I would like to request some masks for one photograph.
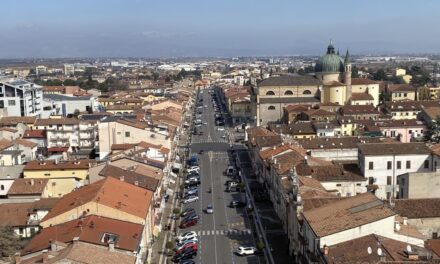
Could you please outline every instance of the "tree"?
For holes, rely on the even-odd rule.
[[[430,89],[427,87],[420,87],[418,91],[418,98],[416,99],[421,100],[429,100],[431,99],[430,94]]]
[[[383,81],[387,79],[387,77],[386,73],[384,69],[380,69],[374,73],[373,74],[373,78],[374,80],[378,80]]]
[[[79,114],[80,114],[80,110],[76,109],[75,108],[73,115],[74,118],[78,118]]]
[[[351,77],[354,78],[359,78],[359,71],[357,67],[355,66],[352,67],[352,72]]]
[[[408,74],[412,76],[411,83],[413,85],[417,87],[420,86],[425,86],[431,79],[429,73],[422,67],[418,65],[414,65],[416,66],[412,66],[408,71]]]
[[[289,67],[288,68],[287,72],[290,73],[295,73],[295,68],[291,66]]]
[[[14,255],[20,248],[20,241],[19,239],[12,228],[8,226],[2,226],[4,227],[0,227],[0,251],[1,257],[10,257]]]
[[[64,79],[63,85],[66,86],[76,86],[77,84],[75,80],[70,79],[66,79],[65,81]]]
[[[380,93],[379,97],[379,101],[382,103],[386,102],[391,100],[391,93],[383,91],[383,92]]]
[[[432,120],[428,126],[429,129],[427,134],[426,135],[426,140],[427,140],[433,143],[440,143],[440,116],[438,115],[435,120]]]

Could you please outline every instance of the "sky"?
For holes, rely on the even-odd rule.
[[[316,55],[324,53],[331,38],[335,46],[343,52],[347,49],[353,54],[440,53],[440,0],[370,0],[366,1],[346,0],[265,0],[154,0],[21,0],[19,1],[1,1],[2,19],[0,25],[0,58],[24,58],[97,57],[206,57]]]

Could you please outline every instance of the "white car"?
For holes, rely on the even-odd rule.
[[[209,204],[206,209],[206,213],[209,214],[213,214],[213,206],[210,204]]]
[[[255,247],[244,247],[240,246],[239,248],[238,246],[236,253],[241,256],[249,255],[253,255],[257,251]]]
[[[196,232],[194,231],[190,231],[186,232],[180,235],[175,239],[178,241],[189,240],[194,238],[197,239],[197,237],[198,237]]]
[[[224,127],[220,127],[222,126],[218,127],[217,126],[217,131],[224,131],[225,130]]]
[[[188,173],[195,172],[199,173],[200,172],[200,168],[198,167],[192,167],[188,169],[187,170]]]
[[[199,197],[197,196],[192,196],[182,201],[182,203],[186,204],[189,203],[195,202],[199,200]]]

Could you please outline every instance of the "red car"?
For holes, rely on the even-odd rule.
[[[197,244],[195,243],[191,245],[191,243],[188,243],[188,245],[185,245],[181,248],[175,251],[177,253],[175,254],[180,254],[188,248],[193,248],[194,251],[197,252],[198,248]]]
[[[181,251],[185,249],[191,247],[195,247],[193,246],[197,247],[197,242],[193,241],[187,241],[189,242],[185,242],[181,244],[177,244],[174,250],[175,251]]]
[[[180,223],[180,228],[185,228],[193,226],[197,224],[198,222],[198,220],[197,219],[193,219],[191,220],[190,220],[183,222]]]

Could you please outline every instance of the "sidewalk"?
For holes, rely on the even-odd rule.
[[[174,228],[172,217],[174,208],[180,207],[180,205],[176,194],[179,190],[180,180],[186,162],[187,156],[186,150],[179,147],[183,145],[188,146],[190,142],[190,127],[182,133],[180,138],[176,145],[176,153],[178,153],[182,160],[182,168],[179,173],[176,179],[174,184],[170,183],[168,188],[173,190],[175,192],[170,197],[163,211],[163,216],[161,222],[161,226],[165,227],[170,224],[171,228],[170,230],[162,230],[159,234],[152,246],[152,251],[151,264],[157,264],[168,263],[167,260],[166,250],[165,246],[167,241],[169,241],[176,234],[173,234]]]

